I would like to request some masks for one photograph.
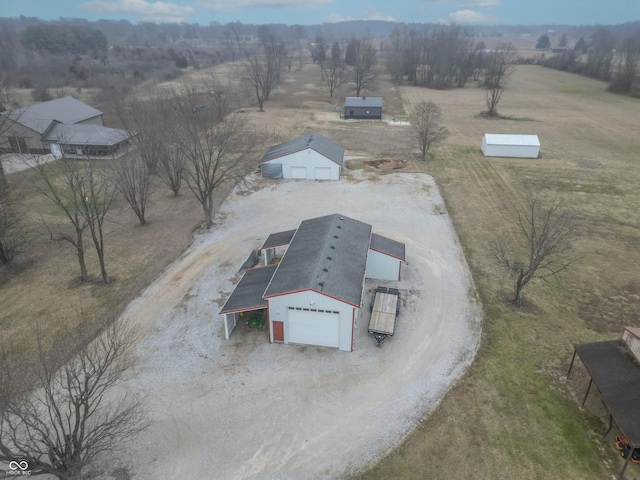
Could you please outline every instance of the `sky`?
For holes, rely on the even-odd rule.
[[[407,23],[447,23],[454,22],[461,25],[524,25],[547,24],[588,25],[598,24],[607,25],[640,20],[640,0],[162,0],[0,0],[0,17],[32,16],[47,20],[54,20],[61,17],[116,20],[125,19],[133,23],[142,21],[161,22],[183,22],[207,25],[212,22],[226,23],[236,21],[248,24],[261,24],[276,23],[309,25],[352,20],[384,20]]]

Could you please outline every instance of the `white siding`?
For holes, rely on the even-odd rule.
[[[481,149],[485,156],[498,157],[529,158],[537,158],[539,155],[540,144],[537,135],[507,135],[485,134],[483,137]]]
[[[224,314],[225,335],[225,339],[229,339],[232,331],[237,324],[239,316],[239,312],[230,313]]]
[[[289,311],[289,307],[339,312],[339,317],[340,341],[339,350],[351,351],[352,345],[353,311],[355,307],[340,301],[312,291],[305,291],[274,297],[268,299],[269,309],[269,321],[280,321],[284,322],[284,343],[289,343],[288,321]],[[273,341],[273,337],[269,340]]]
[[[283,178],[287,179],[292,178],[301,178],[292,176],[292,168],[296,174],[295,167],[305,167],[306,171],[305,178],[309,180],[316,180],[316,173],[318,168],[330,168],[328,177],[326,170],[321,171],[324,179],[339,180],[340,174],[340,166],[312,149],[308,149],[297,152],[272,160],[267,163],[276,163],[282,165]]]
[[[368,251],[367,264],[365,274],[366,278],[382,280],[398,281],[400,269],[400,260],[385,254],[369,249]]]
[[[625,330],[623,334],[622,339],[636,358],[636,360],[640,362],[640,339],[627,330]]]

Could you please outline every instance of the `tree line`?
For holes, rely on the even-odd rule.
[[[588,37],[580,37],[573,46],[569,47],[566,38],[558,45],[566,48],[556,54],[546,59],[541,63],[547,67],[577,73],[609,82],[609,91],[640,96],[640,90],[638,86],[640,59],[640,26],[635,31],[622,37],[607,29],[599,28]],[[542,50],[550,49],[551,45],[548,35],[541,35],[538,39],[536,47]]]

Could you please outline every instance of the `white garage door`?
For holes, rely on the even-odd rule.
[[[339,314],[335,312],[318,311],[289,308],[288,313],[288,342],[293,343],[333,347],[339,348],[340,345]]]
[[[306,167],[302,166],[292,166],[290,167],[291,177],[293,179],[305,179],[307,178],[306,171]]]
[[[330,180],[331,178],[331,168],[329,167],[316,167],[315,170],[315,179],[320,180]]]

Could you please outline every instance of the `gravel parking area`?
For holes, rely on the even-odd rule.
[[[133,479],[331,479],[345,477],[375,461],[401,441],[423,417],[431,411],[473,360],[479,343],[482,317],[470,273],[433,178],[420,174],[393,174],[377,177],[357,172],[338,182],[275,181],[252,178],[252,186],[236,189],[222,206],[217,217],[217,226],[196,238],[192,247],[129,306],[125,315],[139,326],[142,336],[136,348],[137,365],[128,384],[132,390],[147,397],[152,424],[116,463],[128,464]],[[302,220],[337,212],[371,224],[374,232],[406,243],[407,259],[400,282],[388,284],[400,289],[404,305],[396,325],[396,334],[378,348],[366,329],[369,320],[368,295],[357,324],[355,352],[268,343],[266,328],[258,331],[240,324],[226,341],[222,319],[217,313],[239,279],[237,271],[251,250],[261,245],[269,233],[296,228]],[[367,282],[369,292],[381,282]]]

